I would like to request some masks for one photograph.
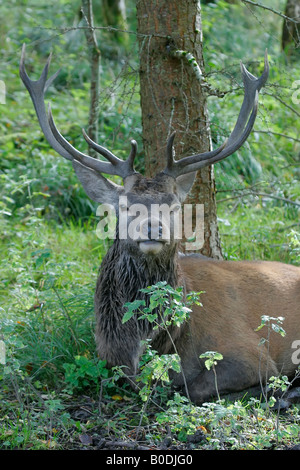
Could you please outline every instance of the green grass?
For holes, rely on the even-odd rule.
[[[226,259],[263,260],[277,261],[299,265],[299,254],[293,249],[292,240],[296,233],[299,238],[299,223],[293,213],[295,211],[284,207],[279,207],[271,203],[262,205],[260,198],[256,198],[258,199],[252,204],[241,202],[235,206],[234,202],[223,208],[224,203],[219,203],[218,207],[219,225],[222,241],[223,254]]]

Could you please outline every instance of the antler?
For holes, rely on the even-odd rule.
[[[220,147],[212,151],[190,156],[177,161],[174,160],[173,143],[175,136],[175,132],[170,136],[167,145],[167,166],[163,172],[175,178],[186,173],[194,172],[204,167],[220,161],[233,153],[241,147],[248,137],[253,127],[256,118],[258,105],[258,94],[260,90],[266,82],[269,74],[269,67],[266,49],[264,63],[264,70],[261,76],[257,78],[248,71],[245,66],[241,63],[241,69],[244,85],[244,97],[240,112],[235,126],[227,141]]]
[[[89,145],[108,160],[108,162],[101,161],[87,155],[74,148],[60,133],[55,125],[50,106],[48,110],[48,116],[45,108],[44,97],[47,90],[59,73],[59,70],[48,79],[47,77],[51,59],[51,53],[39,79],[36,81],[31,80],[28,75],[25,68],[25,51],[26,47],[23,43],[20,65],[20,76],[30,95],[33,102],[40,126],[47,140],[54,150],[67,159],[72,161],[74,159],[84,165],[98,172],[113,175],[117,175],[124,178],[136,173],[133,167],[137,149],[137,144],[133,139],[131,142],[131,151],[127,160],[122,160],[117,157],[111,152],[105,148],[97,144],[88,137],[84,130],[82,130],[85,139]]]

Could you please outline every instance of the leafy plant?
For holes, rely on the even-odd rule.
[[[175,352],[176,361],[172,360],[170,361],[166,358],[162,359],[156,358],[156,362],[160,363],[162,360],[170,368],[176,369],[180,364],[180,370],[182,374],[184,382],[185,378],[184,373],[181,367],[178,353],[169,329],[171,325],[179,327],[188,319],[191,312],[191,307],[194,303],[201,306],[199,299],[200,293],[192,292],[185,295],[182,287],[174,288],[168,285],[164,280],[153,285],[141,290],[141,292],[146,294],[146,300],[142,299],[137,299],[130,303],[124,304],[127,309],[124,315],[122,321],[124,323],[131,319],[136,314],[138,320],[146,320],[153,324],[153,330],[162,329],[167,333]],[[187,384],[185,383],[185,387],[187,391]]]
[[[147,407],[154,392],[159,388],[159,384],[169,384],[170,381],[168,373],[171,369],[177,373],[181,372],[185,381],[184,373],[182,369],[179,355],[169,330],[170,326],[180,327],[188,319],[191,312],[191,307],[194,303],[201,305],[199,301],[199,293],[194,292],[187,294],[185,299],[183,288],[179,287],[175,289],[164,281],[140,290],[146,295],[146,299],[137,299],[130,303],[124,304],[127,309],[121,322],[126,323],[136,314],[138,320],[146,320],[153,324],[153,330],[162,329],[167,333],[176,354],[158,355],[157,351],[153,350],[149,341],[144,342],[145,351],[140,364],[140,373],[136,379],[137,383],[145,384],[139,389],[139,394],[144,403],[140,421],[141,423]]]
[[[215,386],[218,398],[220,401],[220,397],[218,389],[217,380],[217,375],[215,367],[216,366],[218,361],[223,359],[223,355],[217,352],[213,351],[208,351],[198,356],[202,359],[206,359],[205,362],[205,367],[209,370],[212,368],[214,375],[215,382]]]
[[[155,323],[153,329],[163,328],[167,330],[167,327],[171,325],[179,326],[187,320],[191,311],[190,307],[194,304],[201,305],[199,301],[199,296],[201,292],[197,293],[193,292],[187,294],[185,300],[184,297],[183,287],[179,287],[175,289],[169,285],[164,280],[153,285],[141,290],[141,292],[146,294],[149,299],[149,306],[144,299],[138,299],[130,303],[126,303],[125,306],[127,310],[123,317],[122,322],[126,322],[136,314],[139,321],[146,319],[151,323]]]
[[[106,361],[101,361],[97,359],[92,360],[84,356],[77,355],[79,356],[75,356],[73,363],[64,363],[63,367],[65,370],[65,380],[67,387],[66,386],[67,391],[72,393],[76,392],[79,393],[88,388],[95,388],[99,391],[101,379],[107,379],[110,375],[109,371],[106,367]]]
[[[284,317],[274,317],[266,315],[261,316],[261,324],[257,327],[255,331],[259,331],[266,326],[267,330],[267,338],[263,337],[260,339],[259,346],[263,346],[266,345],[267,353],[269,355],[270,348],[271,334],[272,331],[284,337],[286,333],[282,326],[284,321]],[[267,386],[268,380],[267,380],[269,372],[268,369],[268,362],[266,365],[265,379],[260,376],[261,386],[264,380],[265,384],[266,382],[265,391],[262,385],[262,391],[264,395],[266,402],[267,408],[275,405],[276,399],[275,397],[270,397],[268,401]],[[283,385],[284,382],[282,378],[275,381],[275,379],[271,377],[271,389],[275,389],[275,384],[281,383]]]
[[[187,398],[175,392],[174,395],[167,403],[166,409],[156,414],[156,419],[158,423],[169,426],[180,442],[187,442],[189,436],[193,435],[200,430],[206,434],[207,434],[207,430],[205,426],[207,422],[200,407],[197,407],[191,404]]]
[[[139,390],[139,394],[144,402],[148,401],[151,396],[161,383],[160,392],[164,392],[163,387],[168,386],[170,381],[168,373],[171,369],[178,373],[180,372],[180,359],[178,354],[159,355],[157,351],[153,350],[149,341],[146,341],[146,348],[142,356],[140,363],[140,372],[136,379],[137,383],[144,385]]]
[[[265,343],[266,341],[269,342],[270,336],[270,332],[271,330],[279,334],[284,337],[286,333],[285,332],[281,325],[282,325],[284,321],[284,317],[274,317],[266,315],[261,316],[261,324],[257,327],[255,331],[259,331],[265,326],[266,326],[268,330],[268,334],[267,339],[263,337],[260,343],[261,344]]]
[[[296,264],[300,264],[300,233],[295,232],[297,231],[293,231],[289,234],[290,240],[290,253],[291,257],[295,262]]]

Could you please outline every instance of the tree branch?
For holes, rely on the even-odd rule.
[[[296,20],[285,15],[279,11],[276,10],[272,8],[257,2],[254,2],[250,0],[240,0],[244,3],[249,4],[253,6],[259,7],[266,10],[270,11],[275,14],[282,17],[283,18],[288,21],[291,22],[298,24],[299,24],[299,20]]]
[[[99,99],[100,91],[100,51],[98,47],[97,40],[95,33],[93,14],[92,0],[82,0],[82,5],[81,9],[84,21],[88,27],[84,29],[87,43],[90,61],[91,72],[90,95],[90,106],[88,128],[88,134],[91,139],[97,142],[98,134]],[[89,149],[90,156],[96,156],[94,149]]]
[[[284,134],[267,130],[254,130],[255,134],[256,133],[270,134],[285,138],[292,140],[296,142],[300,142],[300,139],[298,139],[294,137]]]
[[[296,115],[300,117],[300,113],[287,103],[281,98],[280,97],[276,95],[271,93],[266,92],[263,94],[270,96],[275,99],[279,101],[281,103],[286,107],[296,114]]]
[[[224,202],[226,202],[233,199],[241,199],[244,197],[251,196],[255,196],[269,198],[278,200],[288,204],[294,205],[298,207],[300,207],[300,203],[289,199],[287,198],[282,197],[267,193],[250,191],[246,191],[242,194],[241,194],[217,200],[217,204]]]

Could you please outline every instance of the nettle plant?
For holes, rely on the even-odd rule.
[[[261,382],[261,388],[266,402],[269,407],[273,407],[277,402],[279,396],[279,392],[286,393],[292,384],[286,375],[280,376],[272,376],[265,380],[266,385],[265,388],[262,385],[262,377],[260,378]],[[282,326],[284,322],[285,318],[280,316],[279,317],[275,317],[267,315],[263,315],[261,318],[261,324],[257,327],[256,332],[266,327],[267,333],[266,337],[262,337],[259,343],[259,346],[267,345],[267,349],[270,350],[271,336],[271,332],[278,334],[283,337],[286,337],[286,332]],[[269,396],[271,391],[274,392],[272,396]],[[273,396],[277,394],[277,398]]]
[[[151,345],[151,338],[141,342],[141,347],[144,352],[140,362],[140,374],[136,377],[136,381],[145,385],[139,391],[141,397],[144,401],[148,400],[151,393],[151,387],[154,383],[155,388],[159,382],[169,383],[170,379],[168,373],[171,369],[177,373],[183,373],[180,358],[175,344],[169,330],[169,326],[174,326],[179,327],[188,320],[192,310],[192,305],[202,305],[199,299],[202,292],[195,292],[185,293],[183,287],[172,288],[166,281],[162,281],[141,290],[145,294],[145,299],[139,299],[125,304],[126,311],[121,322],[125,323],[135,316],[140,320],[146,320],[152,324],[154,331],[159,329],[165,332],[173,346],[174,353],[159,355]]]
[[[300,233],[299,233],[295,231],[291,231],[290,235],[289,233],[290,241],[289,239],[290,254],[293,261],[298,264],[299,262],[300,264]]]
[[[136,299],[135,301],[126,303],[125,306],[127,310],[122,319],[122,323],[126,322],[135,315],[138,315],[139,320],[147,319],[150,323],[154,323],[154,330],[161,328],[167,331],[167,327],[171,325],[179,326],[188,320],[189,316],[192,311],[191,306],[195,304],[201,306],[199,299],[199,297],[202,292],[191,292],[187,294],[185,300],[184,297],[183,287],[174,288],[168,285],[166,281],[161,281],[152,286],[139,290],[147,295],[149,302],[143,299]]]

